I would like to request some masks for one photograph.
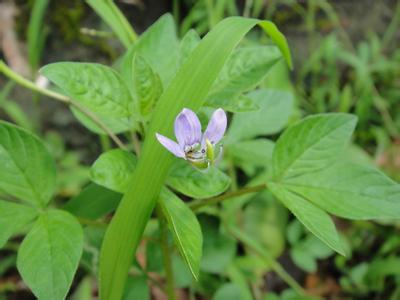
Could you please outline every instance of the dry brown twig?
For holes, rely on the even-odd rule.
[[[15,31],[15,17],[17,16],[18,12],[13,2],[7,2],[3,3],[0,3],[0,46],[3,52],[5,59],[13,70],[20,74],[24,76],[29,76],[29,66],[26,58],[22,51],[22,47],[18,40],[17,35]]]

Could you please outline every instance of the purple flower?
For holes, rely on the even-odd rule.
[[[175,120],[174,129],[177,142],[174,141],[156,132],[156,136],[159,142],[168,150],[177,157],[187,160],[199,167],[208,167],[214,160],[214,151],[215,145],[223,138],[227,125],[227,119],[226,114],[223,109],[219,108],[213,114],[203,135],[202,133],[200,121],[194,112],[190,109],[184,108],[178,115]]]

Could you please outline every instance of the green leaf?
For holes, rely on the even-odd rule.
[[[193,212],[186,204],[170,191],[163,189],[160,198],[160,203],[175,241],[181,254],[188,265],[191,272],[196,279],[198,278],[200,258],[201,258],[202,236],[200,226]],[[115,149],[102,154],[93,165],[91,169],[91,179],[98,184],[119,192],[123,193],[128,189],[129,178],[132,174],[136,166],[136,157],[132,153],[118,149]],[[186,161],[182,163],[188,165]]]
[[[270,192],[265,191],[255,196],[246,206],[243,212],[242,222],[244,233],[250,235],[254,239],[258,241],[261,246],[269,251],[273,257],[279,257],[283,252],[285,248],[285,239],[284,230],[288,217],[288,213],[286,208],[273,198]]]
[[[228,283],[223,285],[217,290],[212,299],[215,300],[241,300],[241,289],[234,283]]]
[[[342,152],[349,141],[358,119],[353,115],[338,113],[333,114],[326,114],[316,115],[308,117],[287,129],[279,138],[276,144],[273,155],[273,172],[275,180],[285,179],[321,169],[332,164]]]
[[[235,50],[229,58],[214,84],[210,93],[210,98],[218,98],[219,94],[227,93],[233,95],[250,90],[260,83],[269,70],[282,56],[276,46],[256,46],[254,47],[243,47]]]
[[[27,206],[7,201],[0,200],[0,248],[2,248],[10,237],[17,233],[26,225],[31,222],[37,217],[38,213],[36,210]]]
[[[166,136],[172,136],[174,119],[179,112],[185,107],[197,111],[203,104],[213,83],[229,55],[233,49],[250,29],[263,21],[238,17],[226,18],[213,28],[211,32],[205,36],[176,74],[162,95],[155,109],[146,133],[146,137],[137,167],[130,179],[129,189],[125,194],[106,232],[100,256],[100,296],[101,300],[119,299],[136,249],[140,241],[143,231],[166,179],[173,161],[173,156],[160,145],[155,137],[156,131]],[[286,40],[272,31],[276,42],[280,43],[283,51],[288,51]],[[158,51],[170,53],[161,47]],[[149,60],[145,57],[152,67],[157,71]],[[289,64],[291,58],[287,57]]]
[[[0,189],[7,193],[20,199],[30,204],[42,207],[46,206],[54,192],[56,175],[55,166],[54,162],[48,151],[43,144],[37,137],[22,129],[16,126],[6,122],[0,121],[0,164],[2,167],[0,174]]]
[[[183,194],[195,198],[208,198],[222,193],[228,189],[230,185],[230,178],[224,173],[214,166],[211,167],[205,172],[196,169],[186,161],[182,160],[177,160],[173,166],[167,180],[167,184],[174,189]]]
[[[189,268],[194,278],[198,281],[200,260],[202,253],[202,242],[203,240],[200,225],[195,215],[187,205],[173,193],[166,189],[163,189],[160,196],[160,204],[167,221],[169,227],[173,235],[176,244],[181,254]]]
[[[253,100],[261,108],[257,111],[253,112],[247,112],[234,115],[229,130],[228,129],[227,143],[231,143],[234,141],[246,139],[250,139],[257,136],[274,134],[282,130],[287,123],[293,111],[293,96],[290,92],[286,92],[274,90],[260,89],[245,95]]]
[[[110,68],[99,64],[91,63],[65,62],[60,62],[47,65],[40,70],[41,73],[58,86],[70,97],[78,102],[92,112],[116,133],[126,131],[133,127],[131,118],[134,112],[133,103],[130,93],[125,83],[117,72]],[[104,133],[102,129],[100,128],[79,111],[72,109],[73,112],[80,121],[91,130],[97,133]]]
[[[83,189],[81,193],[76,196],[72,198],[64,205],[63,209],[64,209],[78,217],[87,218],[85,219],[95,220],[115,210],[119,203],[121,198],[120,194],[115,192],[93,183],[92,183]]]
[[[284,181],[284,186],[288,189],[300,195],[330,213],[344,218],[355,219],[398,218],[400,215],[400,185],[392,180],[376,169],[357,165],[346,162],[336,164],[328,168],[315,172],[288,179]]]
[[[311,255],[301,247],[295,247],[290,250],[290,255],[294,263],[299,267],[305,271],[311,273],[315,272],[317,269],[317,263],[314,257]]]
[[[176,32],[175,22],[171,14],[165,14],[160,18],[142,34],[134,46],[138,54],[145,58],[152,68],[154,70],[160,75],[164,88],[168,85],[177,70],[177,65],[179,57],[179,43]]]
[[[182,39],[180,43],[180,64],[182,65],[188,58],[197,45],[200,43],[201,39],[198,34],[195,30],[191,29],[185,35]]]
[[[202,271],[215,274],[223,274],[226,272],[226,268],[230,265],[234,258],[236,253],[236,244],[235,240],[220,231],[219,226],[219,219],[205,215],[201,215],[199,218],[204,238],[203,249],[203,255],[200,266]]]
[[[128,48],[136,39],[136,34],[131,26],[122,13],[118,8],[115,3],[111,0],[85,0],[97,14],[102,18],[104,22],[108,24],[114,32],[125,47]]]
[[[133,172],[137,164],[137,160],[134,154],[130,152],[119,149],[115,149],[106,152],[101,155],[94,163],[91,168],[90,173],[90,177],[92,181],[100,185],[110,189],[118,192],[123,193],[127,190],[129,182],[129,178]]]
[[[272,161],[272,156],[275,143],[270,140],[261,138],[253,140],[243,141],[237,142],[228,146],[229,155],[233,157],[235,163],[239,163],[240,165],[247,166],[249,165],[265,167],[269,165]]]
[[[222,108],[227,111],[235,113],[246,112],[256,111],[260,109],[259,105],[253,100],[255,99],[242,95],[237,95],[233,94],[229,93],[219,93],[214,95],[208,99],[206,105],[211,107],[218,108]]]
[[[146,276],[133,276],[135,277],[130,276],[127,281],[127,282],[123,298],[123,300],[134,300],[132,299],[149,300],[150,298],[150,292]]]
[[[134,57],[133,70],[133,86],[135,93],[135,98],[137,102],[138,108],[139,113],[140,112],[141,116],[148,117],[154,108],[155,105],[162,93],[163,89],[162,83],[160,78],[157,73],[154,72],[151,67],[144,58],[139,55]]]
[[[338,253],[345,255],[341,242],[334,224],[328,214],[318,207],[293,192],[287,190],[278,184],[271,183],[267,186],[275,196],[293,213],[302,224],[322,241]]]
[[[48,0],[39,0],[34,2],[31,12],[27,33],[28,57],[30,66],[32,71],[35,72],[39,64],[42,53],[43,47],[45,43],[45,39],[49,31],[47,27],[43,28],[43,21],[46,10],[50,1]]]
[[[287,44],[286,38],[285,37],[279,30],[273,22],[269,21],[263,21],[259,23],[259,26],[263,29],[266,34],[270,36],[272,40],[277,46],[280,50],[288,65],[292,70],[293,66],[291,58],[290,50]]]
[[[50,210],[42,214],[33,228],[25,238],[22,243],[18,252],[17,265],[19,271],[24,281],[31,289],[37,298],[45,300],[64,300],[72,283],[82,253],[83,241],[83,234],[81,226],[73,216],[66,212],[58,210]]]

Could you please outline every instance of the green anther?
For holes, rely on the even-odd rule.
[[[214,162],[214,148],[211,142],[207,139],[206,140],[206,156],[208,160],[209,160],[211,164]]]

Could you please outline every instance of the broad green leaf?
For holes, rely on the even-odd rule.
[[[2,248],[10,237],[15,234],[20,230],[26,225],[31,222],[37,217],[38,213],[36,210],[30,207],[23,205],[7,201],[0,200],[0,248]]]
[[[102,18],[104,22],[108,24],[117,36],[118,38],[127,49],[136,39],[136,34],[131,26],[127,20],[114,2],[113,0],[85,0],[95,12]]]
[[[181,254],[195,279],[198,280],[199,272],[199,266],[202,253],[202,242],[203,240],[200,225],[195,215],[187,205],[173,193],[166,189],[163,189],[160,196],[160,204],[167,220],[168,225],[173,235],[176,244]]]
[[[91,168],[90,173],[90,177],[92,181],[100,185],[110,189],[118,192],[123,193],[127,190],[129,182],[129,178],[133,172],[137,164],[137,160],[134,154],[130,152],[119,149],[115,149],[104,153],[95,161]]]
[[[65,204],[63,208],[76,216],[89,219],[91,220],[95,220],[115,210],[119,203],[121,198],[120,194],[99,185],[92,183],[83,189],[81,193],[76,196],[72,198]]]
[[[237,95],[229,93],[221,93],[215,94],[210,98],[207,101],[206,105],[211,107],[218,108],[222,108],[227,111],[235,113],[246,112],[256,111],[260,109],[260,108],[253,98],[248,97],[244,95]]]
[[[274,199],[268,191],[265,191],[255,196],[246,206],[243,213],[243,231],[257,241],[270,252],[273,257],[277,257],[281,255],[285,248],[285,238],[284,231],[288,217],[287,209]]]
[[[228,189],[231,181],[227,175],[214,166],[210,167],[205,173],[193,167],[187,162],[183,160],[177,160],[171,169],[170,175],[167,180],[167,184],[174,189],[183,194],[195,198],[208,198],[222,193]]]
[[[229,156],[233,158],[236,164],[237,164],[243,168],[248,168],[252,166],[266,167],[270,165],[272,161],[272,155],[275,143],[270,140],[261,138],[259,139],[250,140],[244,141],[239,141],[229,145],[228,150]]]
[[[212,299],[215,300],[241,300],[241,291],[239,287],[234,283],[226,283],[217,290]]]
[[[294,263],[299,267],[305,271],[309,273],[314,273],[317,269],[317,264],[316,259],[301,247],[293,247],[290,251],[290,255]]]
[[[285,179],[321,169],[332,164],[340,155],[349,141],[358,119],[353,115],[338,113],[333,114],[326,114],[316,115],[308,117],[287,129],[279,138],[275,146],[273,157],[273,172],[275,180]]]
[[[198,34],[195,30],[191,29],[185,35],[182,39],[180,43],[180,64],[182,65],[188,58],[194,49],[199,43],[201,39]]]
[[[66,212],[58,210],[50,210],[43,213],[36,222],[32,229],[23,241],[18,251],[17,266],[20,273],[24,281],[30,288],[37,298],[44,300],[61,300],[65,298],[72,283],[82,253],[83,241],[83,234],[81,226],[73,216]]]
[[[217,98],[222,93],[234,95],[241,92],[245,92],[255,87],[262,80],[269,70],[282,56],[277,47],[273,46],[256,46],[254,47],[243,47],[235,50],[229,58],[214,84],[211,90],[209,97],[210,99]]]
[[[110,68],[99,64],[91,63],[65,62],[48,64],[39,71],[65,92],[70,97],[92,112],[116,133],[126,131],[133,127],[131,118],[134,112],[133,103],[130,93],[125,83],[117,72]],[[97,133],[105,133],[100,128],[79,111],[72,109],[77,118],[86,126],[91,130]]]
[[[322,241],[334,250],[343,255],[345,255],[342,245],[333,221],[327,213],[318,207],[296,194],[284,188],[279,184],[271,183],[267,185],[271,192],[293,213],[302,224]]]
[[[162,94],[163,88],[161,80],[157,73],[155,73],[145,59],[139,55],[134,57],[133,68],[133,87],[138,107],[138,111],[140,112],[141,116],[148,117],[154,108],[157,101]]]
[[[238,140],[250,139],[257,136],[274,134],[282,130],[287,123],[293,111],[293,96],[290,92],[286,92],[274,90],[260,89],[245,95],[253,100],[261,108],[257,111],[253,112],[247,112],[234,115],[228,132],[227,143],[231,143]]]
[[[154,70],[161,76],[164,88],[168,85],[177,70],[179,55],[179,43],[176,32],[175,22],[171,14],[165,14],[160,18],[142,34],[134,46],[138,54],[145,58],[152,68]]]
[[[1,167],[0,178],[0,189],[7,193],[35,206],[44,207],[49,201],[54,191],[56,174],[54,162],[48,151],[43,144],[37,137],[22,129],[16,126],[6,122],[0,121],[0,163]]]
[[[183,160],[177,160],[172,169],[167,181],[167,184],[181,193],[196,198],[205,198],[217,195],[225,191],[230,186],[230,178],[215,167],[210,168],[207,172],[202,172],[194,168],[187,162]],[[135,170],[137,159],[133,153],[118,149],[114,149],[102,154],[95,162],[91,168],[90,176],[92,181],[107,188],[118,192],[123,193],[127,190],[129,183],[129,179]]]
[[[156,132],[172,137],[174,120],[179,112],[185,107],[197,111],[203,104],[213,83],[231,52],[249,30],[258,24],[270,24],[268,22],[238,17],[232,17],[224,20],[215,26],[211,32],[205,36],[176,74],[165,90],[157,104],[149,125],[138,165],[130,179],[129,188],[125,194],[106,232],[100,256],[100,296],[101,300],[119,299],[136,249],[140,241],[144,229],[158,198],[173,162],[173,156],[160,145],[154,136]],[[279,44],[282,52],[286,53],[286,59],[290,65],[290,57],[286,41],[273,26],[266,26],[267,33],[271,33],[274,41]],[[160,52],[169,52],[161,47]]]
[[[150,298],[150,292],[149,287],[147,282],[148,280],[146,276],[130,276],[127,281],[123,298],[122,300],[132,300],[136,299],[145,300],[149,300]]]
[[[230,265],[234,258],[236,253],[236,244],[235,240],[220,231],[219,226],[219,221],[217,218],[205,215],[201,215],[199,218],[204,238],[203,245],[203,254],[200,266],[200,269],[205,272],[217,274],[221,274],[225,273],[227,267]]]
[[[288,189],[303,196],[317,206],[332,214],[342,217],[352,219],[398,218],[400,215],[400,184],[398,184],[376,169],[357,165],[346,162],[347,163],[338,163],[326,169],[285,180],[283,184]]]

